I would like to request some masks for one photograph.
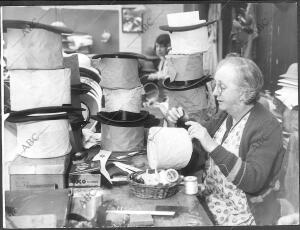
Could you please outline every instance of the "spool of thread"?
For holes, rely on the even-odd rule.
[[[185,192],[185,193],[189,195],[193,195],[198,193],[198,186],[197,177],[193,176],[188,176],[184,178]]]

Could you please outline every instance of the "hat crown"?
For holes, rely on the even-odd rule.
[[[294,63],[290,65],[287,71],[287,74],[293,74],[297,75],[298,73],[298,63]]]
[[[279,75],[286,78],[290,78],[297,79],[298,77],[298,63],[295,63],[291,64],[288,68],[287,72],[285,74]]]
[[[207,21],[205,20],[200,20],[199,17],[199,12],[197,11],[192,11],[190,12],[184,12],[168,14],[167,17],[167,21],[169,26],[172,27],[180,27],[196,25],[201,23],[205,23]]]

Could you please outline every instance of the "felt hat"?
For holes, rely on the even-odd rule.
[[[138,59],[145,59],[145,56],[139,54],[127,52],[120,52],[116,53],[106,54],[101,54],[93,56],[92,59],[98,59],[98,64],[93,63],[100,72],[102,80],[101,80],[100,84],[103,88],[114,89],[132,89],[137,87],[141,85],[138,73],[139,64]]]
[[[199,54],[183,55],[166,55],[166,62],[167,76],[163,82],[163,87],[169,90],[175,90],[179,91],[182,90],[186,90],[200,86],[211,80],[210,76],[204,75],[203,70],[203,54]]]
[[[166,31],[173,32],[187,31],[197,29],[211,24],[217,21],[213,21],[207,22],[204,20],[200,20],[199,17],[199,12],[197,11],[192,11],[190,12],[183,12],[177,13],[167,14],[167,17],[168,25],[159,26],[160,29]]]

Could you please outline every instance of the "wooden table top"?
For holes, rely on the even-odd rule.
[[[110,202],[113,204],[113,208],[109,208],[107,209],[120,210],[145,211],[155,211],[157,206],[172,206],[169,211],[173,211],[175,207],[176,214],[173,216],[153,216],[153,227],[182,226],[209,226],[213,225],[202,206],[195,195],[186,195],[184,192],[184,187],[180,186],[179,192],[173,196],[165,199],[161,199],[157,200],[153,199],[144,199],[136,197],[129,189],[129,185],[123,185],[121,186],[116,186],[111,189],[103,188],[79,188],[73,189],[74,197],[70,212],[82,215],[88,219],[95,218],[97,207],[104,203]],[[90,197],[84,206],[83,197]]]
[[[192,226],[212,226],[213,224],[198,199],[196,195],[186,195],[184,192],[184,186],[180,186],[178,193],[166,199],[144,199],[136,197],[130,190],[129,185],[120,185],[107,188],[104,185],[99,188],[73,188],[73,198],[70,213],[78,214],[89,220],[95,221],[95,219],[99,213],[99,206],[103,206],[103,204],[109,204],[108,210],[120,210],[143,211],[156,211],[157,206],[170,206],[170,210],[164,209],[166,211],[176,211],[175,216],[152,216],[153,220],[153,227]],[[144,164],[141,169],[149,168],[146,155],[139,155],[130,158],[128,163],[135,166],[137,162]],[[92,152],[95,153],[100,150],[89,151],[92,157]],[[119,215],[119,219],[123,218]],[[97,224],[96,227],[100,227]]]

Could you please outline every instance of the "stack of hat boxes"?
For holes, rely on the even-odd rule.
[[[32,119],[33,116],[42,117],[39,113],[40,108],[55,106],[60,107],[64,104],[71,104],[70,76],[70,70],[63,67],[62,41],[61,32],[71,32],[64,29],[43,24],[23,21],[4,20],[4,36],[6,47],[4,54],[7,60],[7,67],[9,71],[10,79],[10,89],[11,111],[17,111],[21,113],[30,109],[36,110],[32,116],[26,116],[30,120],[17,121],[16,126],[17,131],[15,137],[16,146],[9,148],[10,152],[6,152],[3,154],[15,154],[16,158],[11,164],[9,169],[11,190],[20,189],[47,188],[61,188],[65,187],[65,174],[69,160],[69,154],[72,149],[69,138],[69,123],[68,119]],[[57,113],[53,113],[49,116],[61,116]],[[46,117],[50,114],[41,114]]]
[[[100,71],[102,80],[101,80],[100,84],[103,90],[101,112],[97,114],[97,118],[101,123],[101,149],[114,152],[118,152],[137,151],[142,149],[144,145],[144,127],[141,121],[148,115],[142,111],[141,113],[142,97],[144,90],[138,75],[138,58],[145,58],[141,55],[132,53],[119,52],[121,53],[105,54],[97,55],[93,57],[93,65]]]
[[[163,86],[168,90],[169,104],[169,108],[181,106],[190,117],[195,119],[200,122],[204,121],[207,117],[207,110],[209,106],[208,96],[208,92],[205,86],[207,82],[211,80],[210,76],[204,74],[203,67],[203,53],[208,50],[208,33],[207,26],[214,22],[208,22],[199,19],[199,11],[191,11],[193,12],[173,13],[167,15],[167,19],[168,25],[158,27],[162,30],[170,32],[171,45],[172,49],[166,57],[167,76],[163,82]]]

